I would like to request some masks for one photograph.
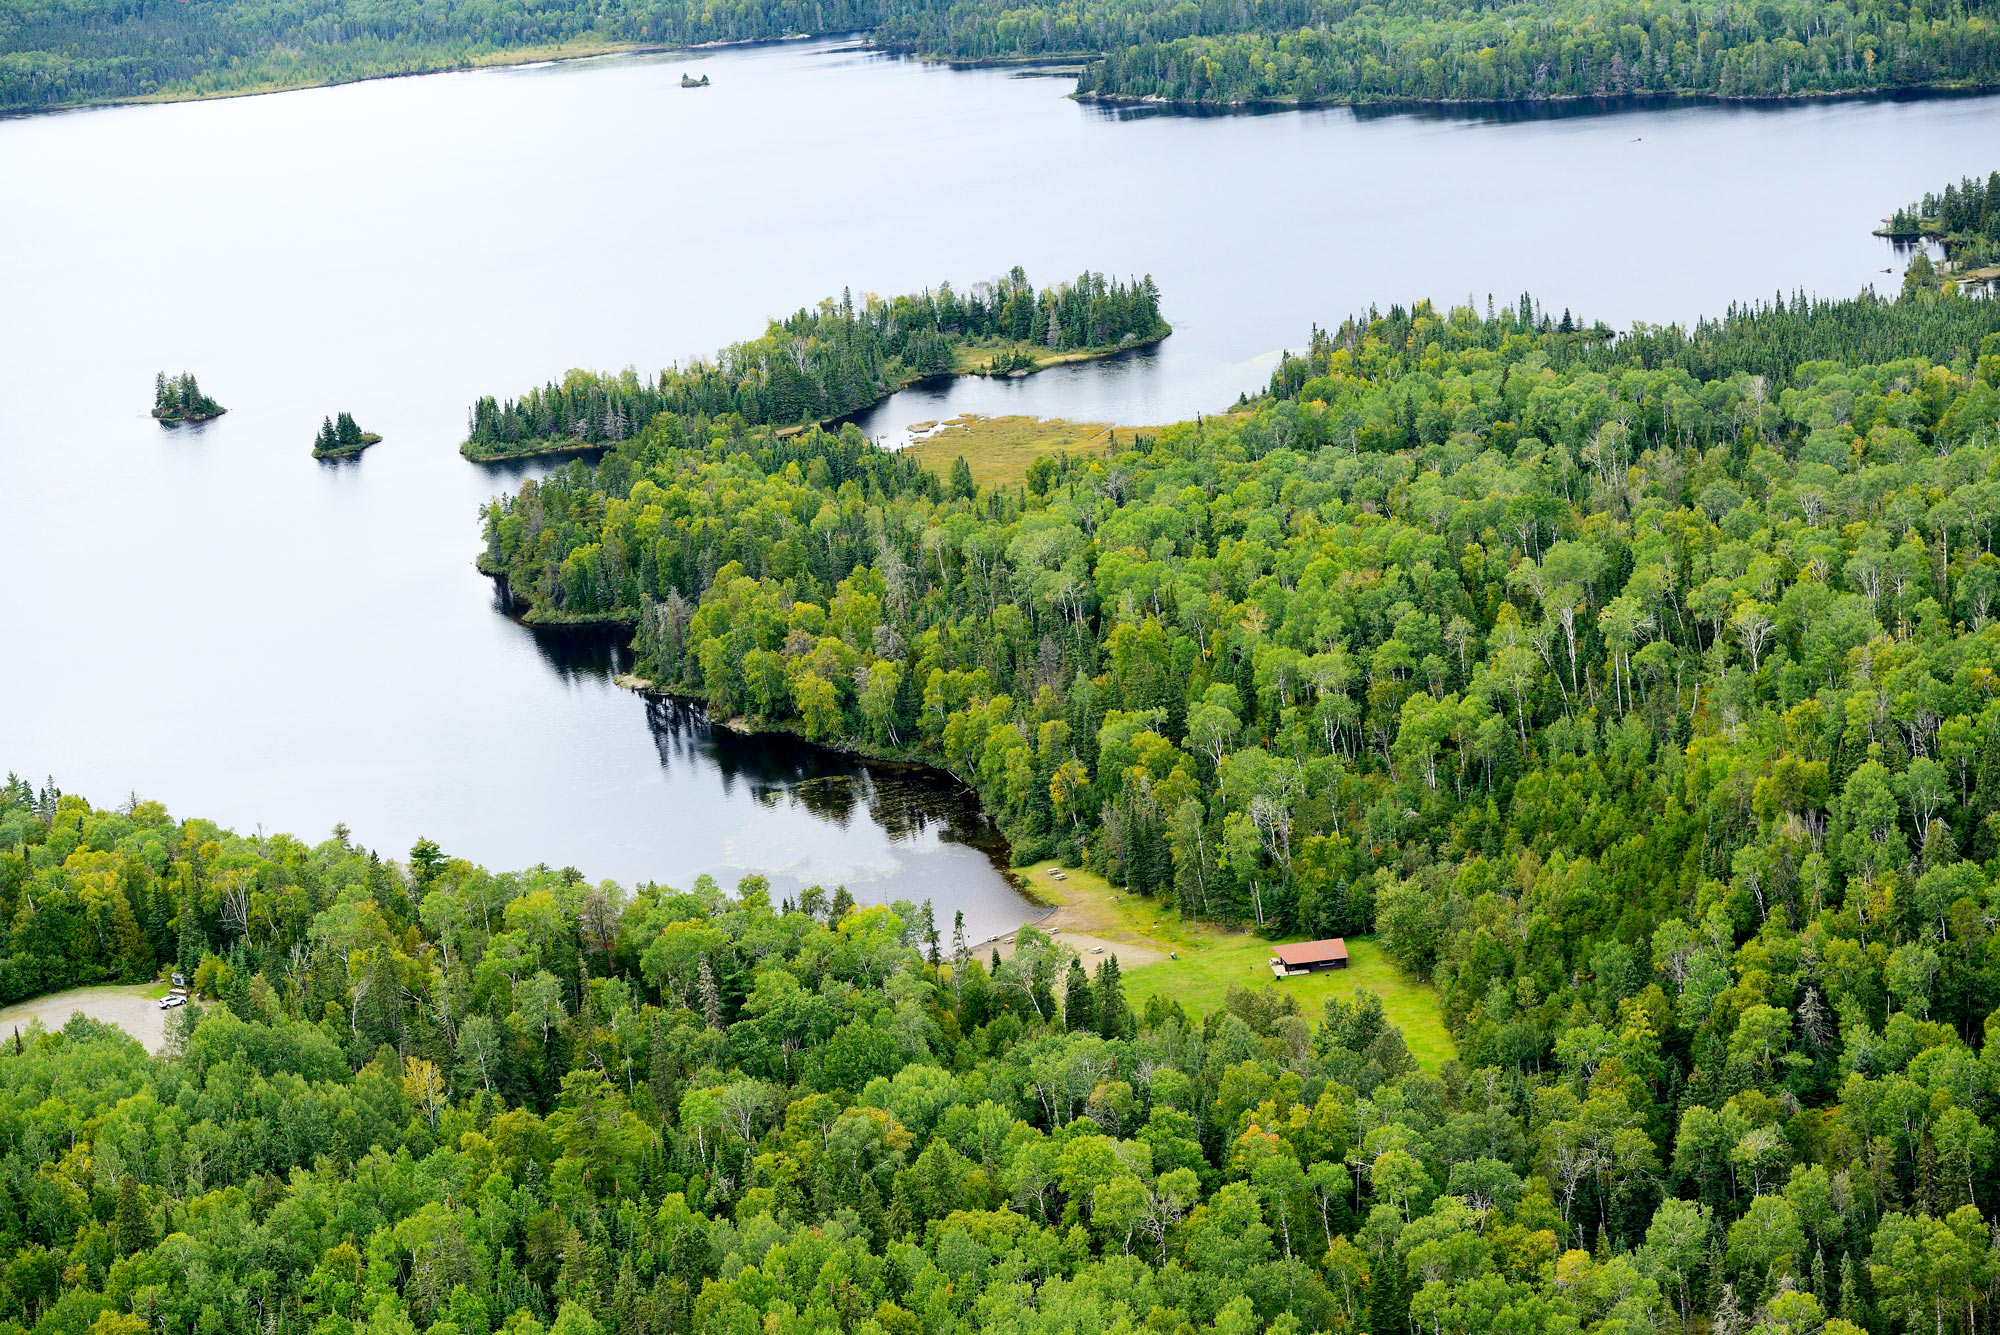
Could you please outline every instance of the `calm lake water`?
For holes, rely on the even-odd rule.
[[[610,642],[540,637],[507,620],[473,565],[478,505],[525,474],[467,465],[453,451],[474,396],[521,389],[572,366],[653,368],[757,331],[763,319],[848,286],[886,293],[989,276],[1017,262],[1044,283],[1090,268],[1156,275],[1177,333],[1155,354],[1029,378],[902,394],[867,419],[872,435],[962,411],[1038,413],[1145,425],[1215,409],[1262,382],[1278,349],[1368,303],[1520,293],[1612,323],[1690,318],[1775,289],[1851,293],[1896,261],[1868,230],[1896,204],[1989,163],[1977,153],[2000,139],[1996,99],[1658,111],[1520,121],[1328,112],[1251,117],[1126,119],[1065,100],[1062,81],[938,68],[821,43],[385,81],[267,97],[0,121],[0,559],[7,573],[0,679],[0,764],[113,804],[129,789],[235,826],[320,835],[341,820],[369,845],[400,852],[421,835],[495,868],[545,861],[628,882],[765,872],[780,890],[844,882],[863,899],[930,896],[982,935],[1017,923],[1027,909],[989,861],[983,819],[952,787],[792,745],[744,740],[612,686]],[[207,427],[166,431],[147,417],[153,372],[186,368],[232,411]],[[387,439],[356,463],[316,464],[307,451],[320,417],[345,408]],[[678,89],[682,68],[709,74],[708,90]]]

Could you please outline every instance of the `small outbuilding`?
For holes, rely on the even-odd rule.
[[[1348,954],[1343,937],[1278,946],[1270,963],[1274,976],[1281,979],[1291,975],[1312,973],[1348,967]]]

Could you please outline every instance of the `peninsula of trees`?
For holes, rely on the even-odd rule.
[[[1922,199],[1897,210],[1876,234],[1900,240],[1934,240],[1941,243],[1952,269],[1960,274],[2000,264],[2000,171],[1995,171],[1984,181],[1968,176],[1956,185],[1947,185],[1942,193],[1927,193]],[[2000,277],[1999,269],[1989,276]]]
[[[960,489],[858,437],[661,410],[590,468],[576,461],[488,511],[485,556],[541,607],[631,612],[643,670],[714,707],[868,749],[936,758],[976,784],[1022,859],[1055,852],[1184,915],[1310,935],[1366,932],[1440,1003],[1459,1055],[1425,1071],[1366,995],[1303,1016],[1284,984],[1241,990],[1198,1017],[1031,930],[1008,959],[980,959],[922,905],[857,906],[843,893],[592,884],[572,869],[490,874],[422,840],[399,862],[332,838],[242,837],[136,799],[113,811],[13,780],[0,791],[0,999],[179,964],[199,992],[158,1058],[86,1019],[0,1047],[0,1324],[15,1335],[971,1335],[1981,1335],[2000,1317],[2000,739],[2000,304],[1918,289],[1905,299],[1751,305],[1689,329],[1578,327],[1521,299],[1498,309],[1391,308],[1318,330],[1243,409],[1028,470],[1024,484]]]
[[[288,0],[276,6],[224,0],[177,8],[106,5],[99,0],[0,0],[0,112],[99,101],[202,96],[638,46],[665,46],[866,31],[881,45],[955,61],[1082,60],[1079,94],[1200,106],[1418,101],[1500,102],[1640,96],[1771,98],[2000,86],[2000,31],[1993,0],[1955,0],[1927,9],[1892,0],[1696,0],[1521,0],[1497,5],[1460,0],[1266,0],[1254,5],[1198,0],[1167,6],[1135,0],[968,0],[940,6],[912,0],[569,0],[522,10],[469,4],[438,12],[407,0],[381,0],[362,11],[327,0]]]
[[[1014,367],[1114,353],[1158,341],[1172,331],[1159,312],[1159,291],[1150,277],[1127,283],[1092,272],[1052,288],[1036,289],[1019,267],[990,282],[976,283],[962,296],[949,285],[890,300],[870,295],[857,305],[850,293],[770,323],[761,337],[724,348],[715,359],[667,369],[650,381],[629,370],[614,376],[577,370],[516,400],[481,399],[471,410],[462,454],[477,460],[577,452],[618,444],[663,411],[685,416],[736,417],[749,424],[787,426],[827,421],[863,410],[920,378],[983,371],[997,358]]]
[[[315,440],[313,454],[315,458],[341,458],[357,456],[368,447],[380,442],[382,438],[379,434],[362,431],[350,413],[342,411],[334,418],[325,418]]]
[[[152,416],[163,423],[172,424],[205,422],[221,415],[227,410],[201,391],[193,374],[187,371],[171,378],[163,372],[156,374],[155,397]]]

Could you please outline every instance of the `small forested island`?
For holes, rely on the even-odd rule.
[[[201,423],[223,415],[227,410],[201,391],[194,375],[187,371],[171,378],[162,372],[156,374],[155,399],[151,416],[165,424]]]
[[[2000,280],[2000,170],[1982,181],[1972,176],[1897,210],[1875,234],[1902,241],[1935,240],[1943,246],[1949,268],[1938,274],[1928,256],[1921,251],[1914,257],[1909,271],[1918,275],[1914,282],[1925,283],[1949,278],[1968,281]]]
[[[1094,273],[1038,291],[1018,266],[1000,278],[975,284],[962,296],[950,285],[888,300],[871,295],[857,305],[850,292],[770,323],[762,337],[725,348],[714,359],[666,369],[649,381],[629,369],[616,376],[577,370],[516,400],[481,399],[470,411],[463,455],[479,461],[578,452],[618,444],[661,412],[718,417],[734,413],[750,424],[792,427],[851,415],[924,377],[990,372],[997,363],[1013,369],[1114,354],[1157,342],[1172,333],[1159,311],[1160,293],[1150,276],[1126,283]]]
[[[359,455],[363,450],[381,441],[380,434],[362,431],[350,413],[343,411],[335,417],[325,418],[315,440],[313,454],[314,458],[341,458]]]
[[[710,80],[708,74],[703,74],[698,80],[684,73],[680,80],[680,87],[685,88],[701,88],[710,86]]]

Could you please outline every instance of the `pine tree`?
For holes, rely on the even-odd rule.
[[[1066,977],[1063,1004],[1064,1026],[1072,1032],[1094,1028],[1095,1011],[1089,980],[1080,961],[1072,957]]]
[[[331,417],[323,418],[323,423],[316,439],[316,450],[323,453],[335,449],[338,443],[335,428]]]
[[[855,907],[855,899],[843,884],[837,888],[832,901],[828,919],[830,925],[837,926]]]
[[[1116,955],[1108,955],[1099,966],[1096,985],[1097,1030],[1103,1037],[1114,1040],[1126,1037],[1132,1031],[1133,1023],[1129,1005],[1123,992],[1120,967]]]
[[[1408,1296],[1402,1281],[1401,1268],[1392,1248],[1377,1264],[1368,1281],[1369,1314],[1368,1323],[1369,1335],[1405,1335],[1408,1322]]]
[[[116,1244],[122,1253],[129,1256],[146,1249],[152,1245],[150,1222],[146,1215],[137,1181],[131,1173],[125,1173],[120,1180],[112,1230]]]
[[[932,901],[927,897],[920,906],[918,918],[918,928],[928,947],[927,959],[934,968],[941,964],[940,937],[936,925]]]
[[[336,439],[343,448],[357,446],[361,443],[363,434],[351,414],[343,411],[338,416],[335,428]]]

